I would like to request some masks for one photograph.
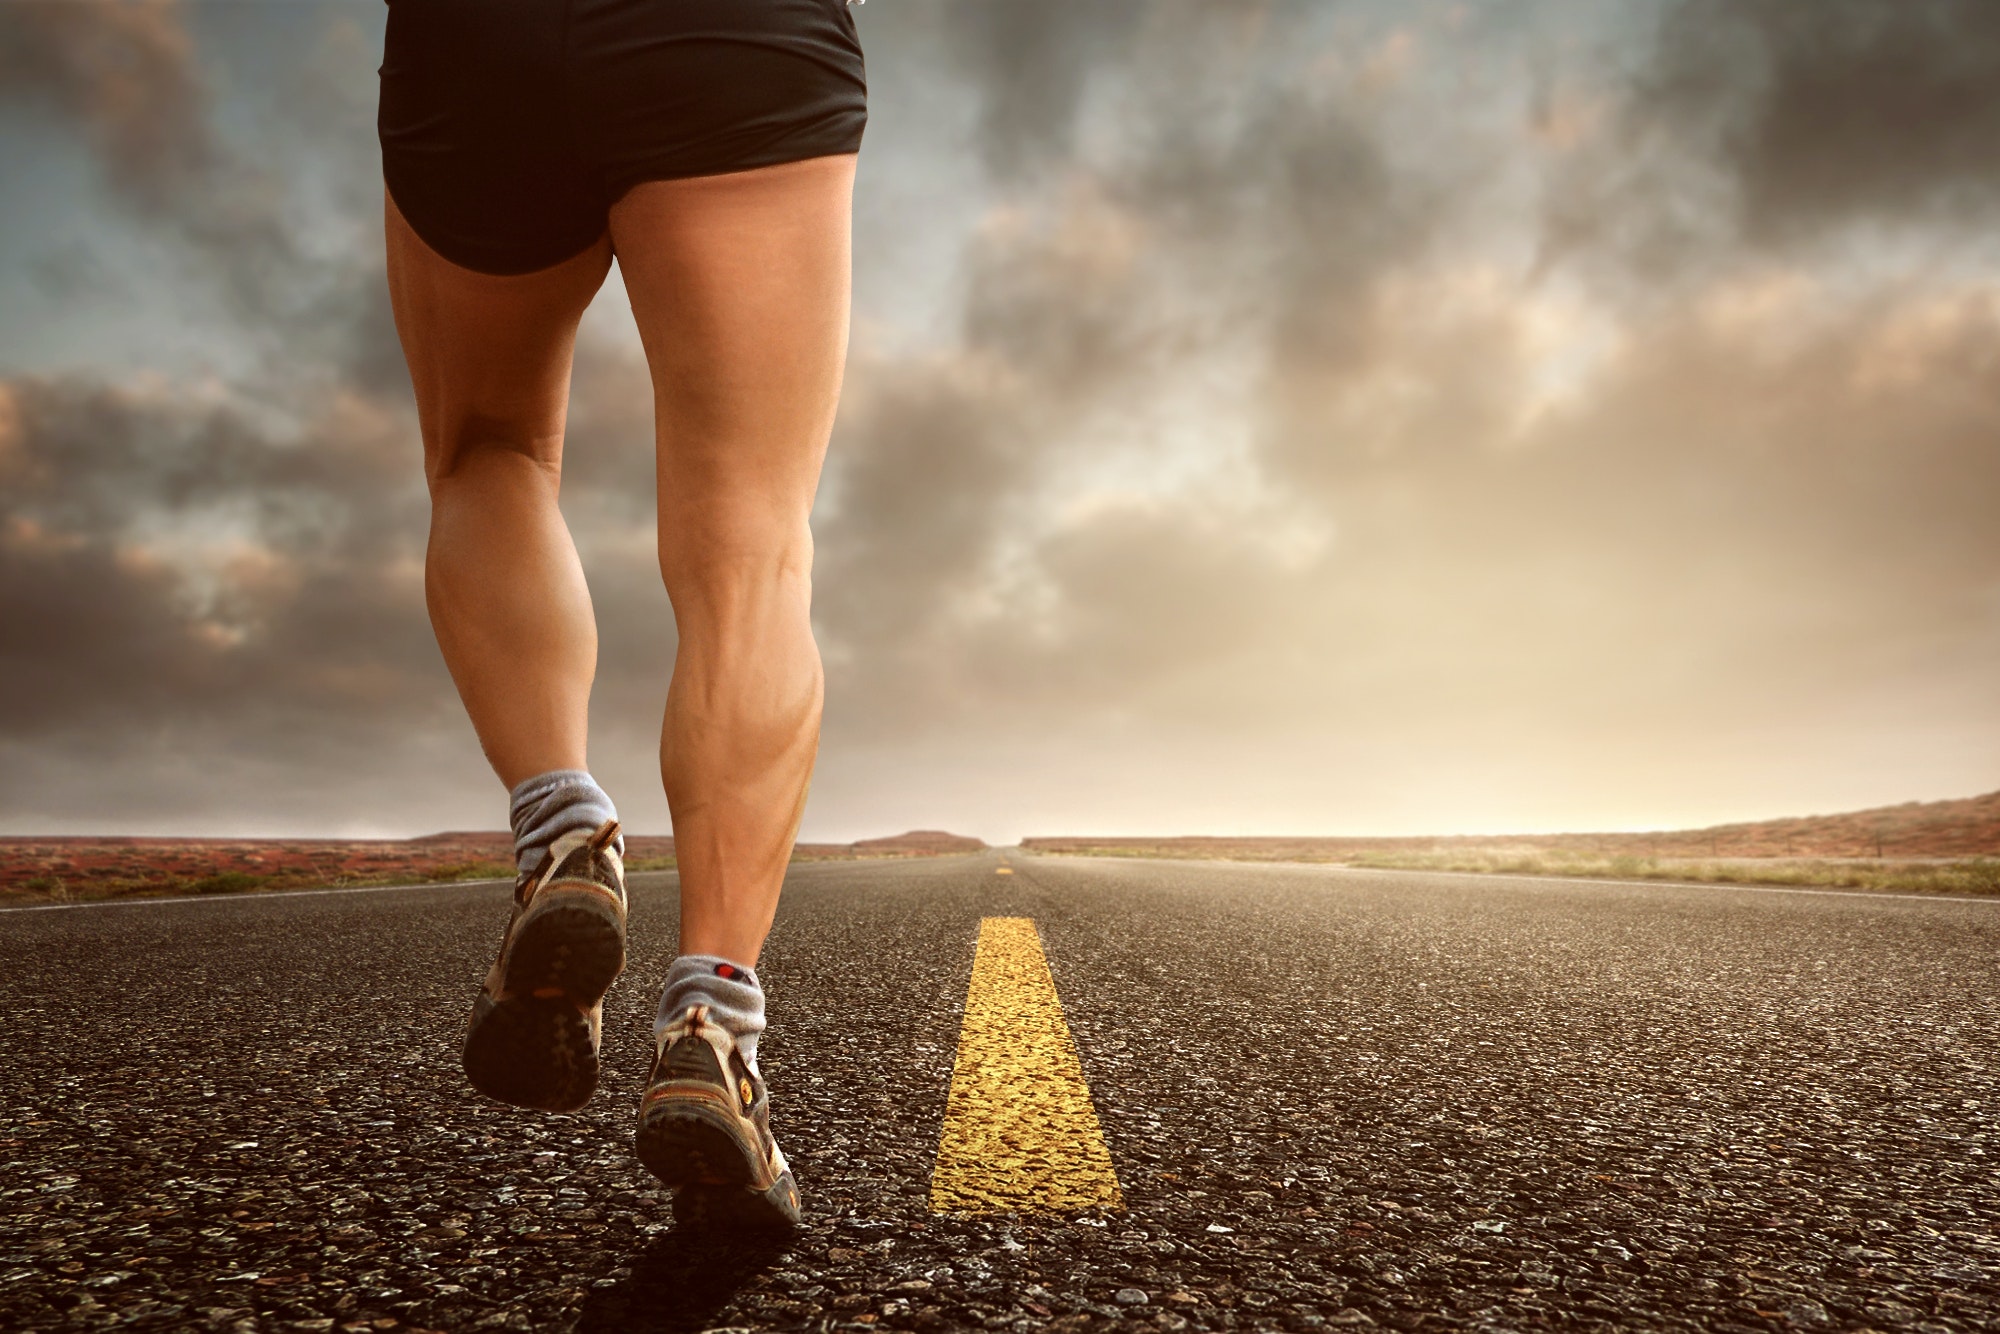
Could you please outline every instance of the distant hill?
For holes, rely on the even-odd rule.
[[[1522,852],[1563,852],[1642,857],[1954,858],[2000,855],[2000,791],[1972,798],[1891,806],[1833,815],[1814,815],[1680,831],[1401,837],[1038,837],[1021,839],[1022,848],[1046,852],[1095,852],[1266,860],[1332,860],[1369,853],[1448,852],[1471,847]]]
[[[988,845],[976,838],[951,834],[943,831],[921,830],[890,837],[857,841],[851,845],[857,855],[880,856],[945,855],[981,851]]]

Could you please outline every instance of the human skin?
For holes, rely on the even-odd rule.
[[[506,786],[555,768],[587,768],[588,700],[596,663],[596,625],[580,563],[557,505],[571,365],[578,323],[616,255],[649,362],[655,403],[660,567],[679,631],[661,738],[661,774],[673,821],[681,892],[681,952],[715,954],[754,966],[770,927],[816,754],[824,679],[809,620],[813,545],[808,521],[840,392],[849,329],[851,198],[857,154],[839,154],[714,176],[640,183],[611,208],[609,232],[584,253],[529,275],[483,275],[445,261],[413,232],[385,191],[388,274],[395,319],[416,392],[432,511],[424,584],[431,620],[446,663],[489,760]]]

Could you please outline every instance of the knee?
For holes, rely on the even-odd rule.
[[[809,602],[814,542],[805,516],[783,516],[715,505],[700,515],[661,516],[659,547],[660,568],[669,593],[678,609],[687,604],[753,609],[777,602],[797,601],[802,609]]]
[[[541,425],[483,414],[465,414],[425,431],[425,477],[433,493],[460,483],[553,485],[560,478],[562,443],[561,427],[550,430]]]

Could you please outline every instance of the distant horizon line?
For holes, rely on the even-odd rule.
[[[1683,834],[1813,821],[1847,820],[1920,808],[1971,807],[1990,802],[2000,809],[1999,789],[1966,797],[1911,801],[1849,810],[1727,821],[1708,825],[1479,829],[1450,832],[1291,832],[1269,833],[1217,832],[1078,832],[1021,834],[1004,843],[935,826],[847,838],[803,837],[796,841],[801,846],[848,846],[931,835],[978,840],[990,848],[1018,847],[1035,840],[1119,840],[1228,839],[1232,840],[1524,838],[1605,835],[1656,835]],[[449,838],[510,838],[509,830],[450,829],[404,835],[372,833],[184,833],[95,830],[89,831],[0,832],[0,841],[15,842],[67,839],[128,839],[137,841],[406,843]],[[673,833],[626,829],[633,838],[673,838]]]

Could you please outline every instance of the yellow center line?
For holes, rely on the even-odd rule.
[[[1121,1192],[1033,919],[992,917],[982,920],[930,1196],[933,1211],[1060,1213],[1095,1207],[1122,1209]]]

